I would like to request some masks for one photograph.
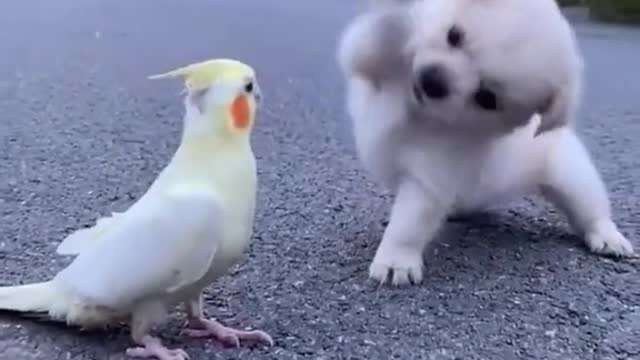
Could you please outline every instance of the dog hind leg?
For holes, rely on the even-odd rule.
[[[570,130],[560,130],[567,131],[565,141],[560,142],[546,165],[545,174],[541,187],[543,195],[566,215],[573,229],[581,235],[589,249],[595,253],[619,256],[627,256],[633,253],[632,245],[619,231],[612,219],[610,202],[606,188],[584,145],[575,133]]]

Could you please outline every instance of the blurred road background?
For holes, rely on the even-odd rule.
[[[234,57],[255,65],[266,97],[254,138],[261,183],[254,242],[238,270],[210,288],[207,311],[230,325],[249,325],[269,331],[277,343],[273,348],[224,349],[218,344],[178,338],[182,314],[161,329],[171,345],[185,345],[194,360],[207,359],[493,359],[599,360],[640,358],[640,266],[632,261],[617,261],[590,255],[570,232],[564,219],[536,198],[525,199],[473,223],[451,223],[428,256],[426,278],[419,287],[397,289],[379,288],[367,280],[368,266],[382,233],[390,198],[363,172],[354,155],[350,126],[343,109],[343,90],[333,56],[337,33],[359,5],[343,0],[304,1],[296,0],[134,0],[3,0],[0,7],[0,285],[40,280],[50,277],[69,260],[54,255],[55,246],[70,230],[93,223],[96,217],[127,206],[144,191],[174,151],[179,138],[182,109],[178,82],[146,80],[146,76],[211,57]],[[588,65],[588,87],[579,127],[611,191],[617,223],[640,250],[640,186],[640,71],[640,29],[591,24],[580,11],[571,13]],[[83,334],[57,326],[1,315],[0,320],[0,360],[83,360],[124,359],[123,350],[130,344],[127,330]]]

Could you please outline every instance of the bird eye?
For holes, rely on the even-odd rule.
[[[464,34],[462,30],[458,27],[454,25],[450,29],[447,35],[447,40],[450,46],[456,48],[458,48],[462,46],[464,38]]]
[[[251,82],[247,83],[244,87],[244,89],[247,93],[251,93],[252,92],[254,87],[253,82]]]

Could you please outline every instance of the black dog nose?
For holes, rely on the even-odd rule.
[[[443,66],[439,65],[431,65],[422,69],[419,74],[418,80],[419,86],[428,97],[435,99],[441,99],[447,97],[449,94],[449,89],[447,85],[446,72]]]

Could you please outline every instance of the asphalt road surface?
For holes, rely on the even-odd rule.
[[[533,196],[470,222],[450,223],[427,257],[426,279],[420,286],[396,289],[377,286],[368,280],[368,266],[383,231],[391,198],[364,173],[355,158],[349,123],[343,111],[342,87],[333,56],[337,33],[359,5],[343,0],[188,0],[81,0],[2,0],[0,12],[0,285],[21,283],[49,278],[70,259],[54,255],[55,246],[70,230],[92,224],[96,217],[127,206],[144,191],[177,147],[182,111],[178,82],[145,80],[148,75],[214,56],[234,57],[255,65],[266,97],[254,138],[261,184],[253,244],[238,269],[208,289],[207,311],[229,325],[258,327],[271,333],[277,344],[272,348],[225,349],[217,343],[178,337],[182,316],[179,312],[161,331],[171,346],[184,346],[195,359],[547,359],[572,360],[640,359],[640,265],[633,261],[619,261],[590,255],[559,214]],[[610,189],[617,223],[640,249],[639,201],[640,137],[640,29],[591,24],[581,12],[571,12],[588,65],[588,87],[579,127]],[[0,360],[124,359],[123,351],[130,343],[127,329],[85,333],[61,326],[0,315]]]

